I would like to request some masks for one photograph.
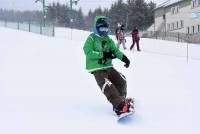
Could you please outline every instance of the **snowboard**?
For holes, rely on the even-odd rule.
[[[134,114],[134,111],[133,110],[122,114],[118,116],[117,117],[117,121],[120,121],[126,118],[128,118]]]
[[[126,98],[130,100],[130,107],[128,112],[123,113],[119,115],[117,115],[117,121],[120,121],[124,119],[128,118],[133,115],[135,111],[134,104],[134,99],[132,98]]]

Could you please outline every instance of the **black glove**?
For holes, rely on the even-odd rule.
[[[103,59],[113,59],[117,57],[111,52],[103,52]]]
[[[124,66],[127,68],[128,68],[130,64],[130,61],[124,54],[122,60],[125,64]]]
[[[112,53],[114,52],[110,51],[108,52],[103,52],[103,58],[104,60],[109,59],[113,59],[117,57]],[[107,45],[107,41],[102,41],[102,48],[104,49]]]
[[[103,52],[103,58],[101,59],[99,59],[98,64],[106,64],[104,63],[108,60],[106,59],[113,59],[117,57],[111,52]]]

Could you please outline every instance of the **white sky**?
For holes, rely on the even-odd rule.
[[[0,0],[0,8],[12,9],[25,10],[31,10],[38,9],[38,10],[42,9],[42,7],[40,3],[35,3],[35,0]],[[110,8],[111,4],[118,0],[80,0],[77,6],[73,5],[74,8],[78,8],[81,7],[85,15],[90,10],[88,9],[92,9],[92,10],[101,6],[103,8]],[[71,1],[69,0],[46,0],[46,3],[50,3],[54,1],[59,1],[61,3],[68,3]],[[163,2],[167,0],[151,0],[158,4],[162,3]],[[145,0],[148,1],[152,1],[150,0]]]

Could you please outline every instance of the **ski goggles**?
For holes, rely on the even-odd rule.
[[[104,32],[108,33],[110,29],[107,27],[100,27],[99,30],[100,32]]]
[[[107,18],[101,18],[97,20],[96,25],[97,28],[104,27],[109,27],[109,23]]]

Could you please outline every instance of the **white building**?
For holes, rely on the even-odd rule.
[[[153,28],[154,31],[173,32],[189,33],[190,34],[196,33],[200,33],[200,0],[169,0],[159,5],[158,6],[154,11],[155,18],[155,22]]]

